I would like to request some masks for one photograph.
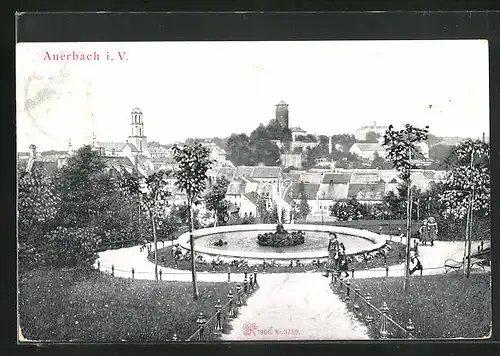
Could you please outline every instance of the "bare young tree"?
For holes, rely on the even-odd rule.
[[[205,190],[207,182],[207,172],[213,163],[211,162],[209,148],[203,147],[200,143],[196,142],[192,145],[184,145],[183,147],[173,146],[174,160],[179,164],[179,169],[175,173],[177,187],[186,193],[190,212],[190,236],[191,258],[193,289],[193,295],[194,299],[198,299],[198,289],[196,277],[196,260],[194,236],[194,220],[193,205],[203,191]]]

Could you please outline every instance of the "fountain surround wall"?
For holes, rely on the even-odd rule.
[[[296,260],[306,261],[309,260],[328,259],[328,251],[324,249],[316,251],[292,252],[256,252],[232,250],[223,250],[195,245],[197,255],[203,255],[213,257],[217,257],[228,259],[243,259],[256,261],[267,260],[283,261]],[[337,226],[298,224],[283,224],[286,231],[323,232],[327,233],[332,232],[344,235],[348,235],[367,240],[372,244],[362,248],[358,247],[354,248],[346,246],[346,255],[351,256],[371,252],[381,249],[386,243],[386,237],[370,231]],[[245,225],[235,225],[214,227],[196,230],[194,234],[195,239],[203,236],[224,233],[247,231],[260,231],[264,232],[275,231],[277,225],[273,224],[249,224]],[[183,249],[190,250],[189,236],[189,232],[181,235],[177,241]]]

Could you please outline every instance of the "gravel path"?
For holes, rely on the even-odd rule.
[[[304,273],[290,273],[258,274],[259,289],[255,293],[239,311],[238,317],[232,321],[232,331],[228,334],[223,335],[223,340],[335,340],[368,339],[366,326],[357,321],[344,304],[331,290],[329,284],[330,279],[326,279],[319,272],[306,272]],[[147,260],[147,250],[141,252],[139,246],[107,251],[99,253],[100,270],[111,272],[111,265],[115,266],[114,275],[118,277],[132,278],[131,268],[135,268],[135,279],[154,279],[154,264]],[[444,265],[445,259],[463,260],[463,242],[450,242],[436,241],[434,246],[419,246],[419,258],[424,268],[423,275],[440,274],[445,272]],[[162,281],[191,281],[191,272],[162,267]],[[198,282],[227,282],[228,278],[227,273],[197,272]],[[355,271],[355,278],[372,278],[386,276],[385,267]],[[404,276],[404,264],[389,267],[389,276]],[[231,281],[242,282],[244,277],[242,273],[231,273]],[[478,243],[473,243],[472,251],[477,250]]]

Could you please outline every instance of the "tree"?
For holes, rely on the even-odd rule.
[[[374,158],[371,164],[371,168],[386,169],[392,169],[392,164],[379,155],[378,152],[375,152],[374,154]]]
[[[59,206],[59,199],[48,177],[43,176],[37,165],[34,165],[30,173],[27,172],[23,169],[19,169],[18,176],[18,208],[17,212],[18,234],[18,257],[20,266],[33,267],[43,262],[45,258],[44,243],[44,235],[49,230],[51,221],[56,217]]]
[[[196,278],[196,267],[195,263],[196,259],[195,252],[194,231],[194,221],[193,206],[198,197],[206,189],[207,176],[207,172],[212,164],[209,150],[197,142],[193,145],[184,145],[181,149],[176,144],[173,148],[175,161],[179,164],[179,170],[174,173],[177,179],[176,186],[187,194],[188,205],[190,209],[190,240],[192,269],[193,289],[193,295],[194,299],[198,299],[198,288]]]
[[[468,140],[458,145],[454,152],[457,160],[447,179],[447,189],[440,195],[439,200],[445,205],[444,216],[453,217],[459,219],[466,217],[467,221],[466,239],[466,249],[468,258],[467,273],[468,278],[470,275],[470,265],[472,221],[473,213],[476,212],[485,216],[490,216],[490,182],[489,159],[490,155],[489,146],[484,142],[477,140]]]
[[[406,253],[406,264],[405,273],[404,292],[407,293],[409,286],[410,258],[411,224],[412,198],[411,195],[411,169],[417,168],[412,162],[412,157],[419,151],[416,145],[421,142],[427,139],[428,133],[428,125],[423,130],[406,123],[404,130],[393,130],[393,125],[390,125],[384,136],[384,141],[383,145],[388,152],[387,157],[392,162],[394,166],[400,173],[400,177],[407,186],[407,230]]]
[[[59,225],[69,227],[82,227],[91,226],[95,227],[99,226],[103,218],[102,212],[106,210],[112,200],[112,194],[117,188],[113,181],[112,176],[99,156],[97,152],[93,151],[91,146],[86,145],[77,150],[74,155],[68,158],[65,166],[58,170],[54,180],[54,184],[57,194],[60,198],[61,209],[59,209],[57,219]],[[97,234],[104,235],[104,231],[100,230]]]
[[[216,214],[216,220],[218,225],[224,225],[228,218],[228,211],[229,205],[225,198],[226,193],[230,182],[227,178],[223,177],[217,177],[216,182],[212,189],[205,198],[206,205],[206,209]]]
[[[161,219],[165,216],[166,203],[166,199],[170,194],[167,188],[165,177],[168,173],[162,170],[152,174],[145,178],[142,178],[124,171],[121,182],[121,186],[132,194],[136,195],[139,199],[141,206],[149,216],[151,223],[154,247],[155,273],[155,280],[158,281],[158,265],[157,242],[157,221]]]
[[[371,131],[370,131],[366,134],[365,138],[365,142],[370,143],[378,143],[381,136],[381,135],[375,132]]]
[[[305,186],[303,182],[300,182],[299,187],[300,202],[298,207],[299,213],[300,218],[305,219],[310,213],[311,212],[311,208],[308,202],[307,197],[305,193]]]

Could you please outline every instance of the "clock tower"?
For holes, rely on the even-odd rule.
[[[131,134],[128,138],[128,142],[133,143],[141,153],[147,150],[147,138],[145,135],[144,131],[143,114],[139,108],[134,108],[131,113],[131,121],[130,126]]]

